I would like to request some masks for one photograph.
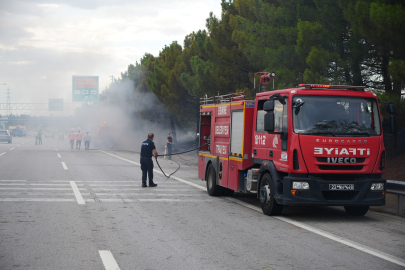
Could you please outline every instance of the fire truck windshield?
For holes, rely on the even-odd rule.
[[[353,97],[327,96],[294,96],[293,101],[293,120],[294,132],[298,134],[333,136],[343,135],[344,136],[377,136],[381,134],[381,129],[379,112],[376,100],[371,98]]]

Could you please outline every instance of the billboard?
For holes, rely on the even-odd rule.
[[[99,100],[99,76],[72,76],[72,101],[75,102],[98,102]]]
[[[49,111],[63,111],[63,99],[49,99]]]

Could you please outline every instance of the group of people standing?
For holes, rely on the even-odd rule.
[[[34,134],[36,140],[35,144],[37,145],[39,145],[37,144],[42,145],[42,134],[43,136],[42,132],[43,134],[42,130],[37,131],[39,130],[35,131]]]
[[[80,151],[82,139],[84,142],[85,146],[85,150],[88,150],[90,145],[91,137],[88,133],[87,131],[86,134],[83,138],[82,132],[81,134],[80,129],[76,135],[72,130],[71,133],[69,135],[69,139],[71,148],[73,150],[75,138],[76,140],[76,149]]]

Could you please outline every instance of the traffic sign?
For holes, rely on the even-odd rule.
[[[49,99],[49,111],[63,111],[63,99]]]
[[[72,101],[75,102],[98,102],[99,100],[99,76],[72,76]]]

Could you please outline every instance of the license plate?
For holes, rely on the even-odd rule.
[[[329,190],[354,190],[354,184],[329,184]]]

